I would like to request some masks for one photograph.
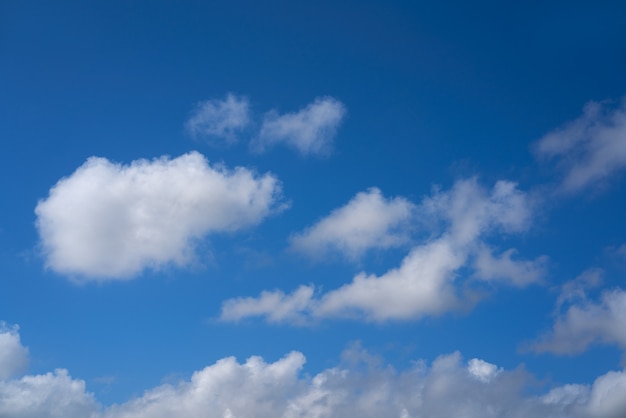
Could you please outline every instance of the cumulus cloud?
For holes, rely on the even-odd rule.
[[[301,233],[293,235],[290,240],[292,249],[314,258],[319,258],[333,252],[339,252],[353,260],[360,258],[368,250],[374,248],[389,248],[404,244],[409,240],[408,225],[415,209],[414,205],[406,199],[401,197],[386,199],[378,188],[371,188],[364,192],[360,192],[344,206],[335,210],[315,224]]]
[[[15,326],[9,326],[4,322],[0,320],[0,380],[6,379],[23,370],[26,366],[28,362],[28,349],[21,344],[19,332],[19,327]]]
[[[329,153],[337,130],[346,113],[346,108],[341,102],[331,97],[319,97],[304,108],[296,112],[281,115],[274,111],[268,112],[264,117],[258,137],[251,144],[252,149],[258,152],[262,152],[268,148],[281,143],[293,148],[303,155],[321,155]]]
[[[476,179],[458,181],[449,192],[436,191],[434,195],[426,198],[418,208],[416,216],[442,230],[436,236],[413,248],[398,267],[379,276],[362,272],[355,276],[353,281],[316,297],[312,290],[306,293],[286,295],[280,291],[266,292],[259,298],[240,298],[227,301],[223,304],[221,319],[238,320],[248,316],[263,316],[277,322],[298,318],[300,324],[303,317],[311,319],[338,317],[349,317],[374,321],[401,320],[414,319],[470,306],[478,299],[472,292],[459,290],[459,271],[464,267],[477,269],[474,279],[506,282],[521,286],[540,280],[542,259],[534,261],[511,260],[512,250],[499,258],[489,257],[485,261],[483,237],[494,231],[509,233],[520,232],[529,227],[532,209],[529,199],[514,183],[499,181],[490,192],[479,185]],[[273,315],[273,307],[281,310],[279,316]],[[299,303],[282,303],[296,299]],[[287,307],[293,310],[288,314],[284,311]]]
[[[559,298],[559,305],[567,307],[558,312],[552,330],[543,336],[533,345],[533,349],[538,352],[551,352],[559,354],[573,354],[583,352],[589,345],[598,343],[607,344],[615,344],[626,350],[626,327],[624,323],[626,316],[626,291],[619,289],[604,291],[598,301],[589,299],[577,286],[568,298]]]
[[[47,198],[39,201],[35,210],[37,217],[36,221],[47,266],[57,272],[82,280],[98,280],[132,278],[147,268],[157,269],[169,264],[183,266],[193,260],[195,244],[210,233],[239,230],[257,224],[278,208],[281,191],[280,182],[272,174],[258,175],[245,168],[239,167],[232,170],[217,166],[212,167],[202,155],[195,151],[173,159],[164,157],[150,161],[138,160],[128,165],[116,164],[104,158],[91,157],[70,176],[60,180],[51,188]]]
[[[292,352],[272,363],[254,356],[241,363],[232,357],[225,358],[193,374],[190,379],[174,384],[165,384],[146,391],[140,396],[123,403],[102,407],[87,390],[84,381],[71,378],[65,370],[0,382],[0,417],[23,418],[226,418],[245,417],[268,418],[328,418],[353,416],[367,418],[447,417],[486,418],[492,417],[617,418],[626,414],[626,372],[613,371],[601,376],[591,385],[570,384],[554,388],[542,395],[528,395],[528,388],[537,384],[533,377],[522,369],[505,370],[480,359],[472,359],[465,364],[458,352],[437,357],[430,365],[424,361],[418,361],[404,371],[398,371],[381,361],[350,362],[326,369],[311,377],[302,372],[306,360],[302,353]],[[372,358],[365,353],[361,358]]]
[[[247,127],[251,122],[249,114],[249,103],[247,98],[243,97],[239,97],[230,93],[222,100],[218,100],[214,99],[198,103],[192,114],[185,124],[186,131],[194,138],[200,138],[212,140],[217,139],[223,140],[230,144],[237,141],[237,135]]]
[[[16,380],[0,381],[0,417],[13,418],[96,418],[100,417],[98,404],[92,394],[86,392],[85,381],[72,379],[66,370],[58,369],[54,372],[41,375],[29,375]]]
[[[626,168],[626,98],[621,101],[619,106],[612,106],[607,102],[590,102],[584,107],[582,116],[545,136],[535,144],[535,152],[540,159],[555,159],[564,176],[561,185],[562,190],[566,192],[575,192],[596,184],[621,171]]]

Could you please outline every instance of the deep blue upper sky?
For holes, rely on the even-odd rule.
[[[601,295],[625,289],[626,241],[624,174],[626,163],[626,27],[624,2],[543,1],[516,5],[501,2],[327,1],[233,1],[116,1],[6,1],[0,4],[0,317],[0,335],[18,335],[29,350],[28,366],[5,377],[7,382],[64,368],[76,379],[82,379],[101,405],[125,402],[164,382],[177,382],[223,358],[259,355],[271,364],[295,349],[308,358],[303,374],[313,376],[340,363],[342,351],[359,341],[364,349],[403,372],[421,358],[429,364],[439,356],[459,351],[465,359],[478,358],[512,371],[521,364],[546,386],[529,390],[541,393],[568,383],[588,385],[611,370],[620,370],[626,339],[624,318]],[[446,275],[463,307],[438,299],[445,291],[408,301],[411,314],[395,316],[371,302],[336,292],[362,272],[374,281],[437,243],[451,246]],[[176,193],[192,180],[164,184],[178,175],[177,168],[160,178],[151,171],[157,157],[176,158],[196,150],[210,162],[189,164],[198,169],[243,167],[257,181],[269,172],[282,188],[267,206],[232,202],[240,183],[206,189],[199,216],[183,207],[193,201]],[[191,224],[182,235],[193,255],[187,260],[151,259],[119,280],[112,272],[126,254],[143,251],[114,212],[137,207],[157,214],[146,234],[165,231],[164,248],[176,239],[169,225]],[[207,103],[218,106],[230,95],[247,109],[248,121],[236,132],[237,142],[219,134],[190,133],[189,122]],[[265,290],[288,297],[302,285],[315,292],[285,320],[272,321],[269,310],[226,320],[224,303],[246,299],[253,306]],[[297,148],[309,119],[287,126],[283,116],[315,108],[324,104],[337,122],[321,135],[331,144],[320,155]],[[384,211],[352,230],[353,212],[316,236],[313,229],[361,196],[374,205],[373,187],[381,191]],[[479,254],[501,255],[513,247],[513,260],[528,261],[524,285],[513,285],[511,264],[490,278],[478,266]],[[51,190],[63,178],[79,179],[77,169],[93,156],[112,161],[108,178],[95,172],[79,187],[68,183],[54,208]],[[142,159],[149,184],[110,194],[107,188],[117,178],[123,188],[132,162]],[[62,267],[53,254],[70,240],[73,245],[63,261],[77,266],[92,255],[107,264],[99,275],[85,267]],[[567,308],[598,309],[599,323],[567,322]],[[417,268],[406,273],[407,282],[389,282],[399,297],[424,274]],[[357,235],[388,215],[395,219],[369,240]],[[594,286],[577,277],[593,268],[602,269],[601,282]],[[469,223],[479,230],[467,240],[456,230]],[[451,210],[464,191],[476,202]],[[497,184],[514,185],[515,192],[497,197]],[[568,174],[590,174],[585,183],[568,183]],[[580,283],[579,299],[568,296],[569,283]],[[371,293],[396,303],[388,288]],[[392,201],[411,215],[387,212]],[[582,109],[591,101],[601,109],[596,115]],[[423,265],[437,262],[439,255],[428,253]],[[60,241],[48,241],[48,226]],[[297,247],[297,235],[311,247]],[[570,331],[559,335],[559,320]],[[121,243],[130,247],[114,257]],[[81,233],[66,239],[73,226]],[[233,215],[232,225],[220,219]]]

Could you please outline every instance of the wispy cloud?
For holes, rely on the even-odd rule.
[[[270,174],[259,176],[245,168],[239,167],[233,170],[212,167],[200,153],[194,152],[173,159],[137,160],[128,165],[115,164],[106,159],[92,157],[68,177],[62,179],[51,189],[47,198],[40,201],[36,207],[37,225],[47,266],[57,272],[81,281],[131,278],[147,268],[157,269],[168,264],[183,266],[193,260],[195,243],[211,233],[237,230],[257,224],[278,208],[281,192],[280,182]]]
[[[210,141],[221,140],[227,143],[233,143],[237,141],[239,133],[245,129],[251,122],[249,108],[249,100],[245,97],[240,97],[230,93],[222,100],[215,99],[205,101],[198,103],[192,114],[185,124],[186,131],[194,138],[202,138]]]
[[[590,270],[571,282],[566,283],[558,300],[555,321],[551,331],[541,336],[531,347],[535,352],[550,352],[558,354],[572,354],[581,353],[593,344],[614,344],[626,350],[626,327],[623,322],[626,317],[626,291],[618,288],[604,291],[598,300],[590,299],[587,294],[587,290],[598,285],[600,272],[596,270]]]
[[[542,278],[545,258],[529,261],[512,259],[512,251],[508,251],[498,258],[493,256],[482,237],[495,230],[505,233],[522,232],[530,226],[531,206],[527,195],[517,189],[514,183],[499,181],[490,192],[480,186],[474,178],[457,182],[449,192],[438,192],[424,200],[417,210],[419,218],[430,221],[436,226],[443,224],[443,230],[436,236],[413,248],[398,267],[379,276],[360,272],[350,283],[315,297],[314,287],[300,287],[294,294],[285,294],[281,291],[265,292],[258,298],[240,298],[224,302],[221,316],[222,320],[237,320],[251,316],[271,317],[273,322],[304,322],[303,318],[315,319],[337,317],[349,317],[371,321],[413,319],[470,306],[476,302],[476,295],[459,285],[458,271],[462,268],[475,269],[474,280],[501,281],[523,287]],[[275,315],[273,310],[280,310],[280,315]],[[288,303],[296,299],[299,303]],[[293,311],[286,313],[287,307]]]
[[[626,169],[626,98],[617,106],[613,106],[608,102],[590,102],[584,107],[582,116],[549,133],[534,145],[534,149],[537,156],[544,160],[556,160],[557,168],[563,172],[563,177],[560,187],[562,191],[569,193],[576,192],[597,185],[613,175]]]
[[[268,112],[264,117],[258,137],[252,141],[251,148],[258,152],[262,152],[269,148],[278,144],[284,144],[296,150],[303,155],[321,155],[328,154],[332,149],[332,145],[336,132],[346,113],[346,108],[341,102],[331,97],[320,97],[304,108],[294,113],[280,114],[275,111]]]
[[[410,238],[408,231],[409,222],[415,210],[415,206],[405,198],[397,197],[390,199],[386,199],[378,188],[371,188],[364,192],[360,192],[344,206],[333,211],[327,216],[301,233],[295,234],[290,238],[290,248],[314,258],[319,258],[327,255],[332,252],[339,252],[353,260],[360,258],[367,250],[376,248],[383,249],[406,244]]]

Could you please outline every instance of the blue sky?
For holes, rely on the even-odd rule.
[[[626,237],[624,179],[626,168],[626,9],[621,2],[528,2],[521,6],[497,2],[299,1],[231,1],[3,2],[0,6],[0,195],[0,417],[328,417],[343,416],[410,417],[486,416],[620,417],[626,415]]]

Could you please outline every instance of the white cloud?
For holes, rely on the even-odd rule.
[[[565,173],[561,185],[562,191],[569,192],[578,191],[602,181],[626,168],[626,99],[622,99],[620,106],[611,108],[607,103],[590,102],[585,106],[581,117],[546,135],[535,146],[536,155],[543,159],[557,159],[557,165]]]
[[[19,332],[19,327],[15,326],[10,327],[5,323],[0,320],[0,380],[6,379],[22,371],[26,366],[28,362],[28,349],[21,344]]]
[[[467,256],[466,250],[455,247],[449,238],[446,237],[416,248],[403,260],[399,268],[391,270],[380,276],[359,274],[348,284],[324,294],[314,312],[314,316],[331,317],[361,317],[367,320],[382,321],[393,319],[414,319],[430,314],[437,314],[460,307],[453,285],[454,272],[462,266]]]
[[[228,143],[232,143],[237,141],[237,135],[250,124],[249,107],[248,99],[244,97],[239,97],[230,93],[222,100],[209,100],[198,103],[191,116],[185,124],[186,131],[194,138],[203,138],[210,139],[218,138],[224,140]]]
[[[487,362],[483,360],[474,358],[469,361],[467,368],[471,375],[482,382],[489,382],[493,380],[502,370],[495,365]]]
[[[471,367],[463,364],[459,353],[440,356],[428,367],[425,362],[418,362],[406,371],[397,372],[391,366],[367,364],[364,369],[358,365],[344,365],[324,370],[311,378],[300,376],[305,359],[301,353],[293,352],[273,363],[267,363],[256,356],[240,364],[233,358],[226,358],[194,374],[190,380],[174,385],[164,385],[148,391],[142,397],[105,409],[104,418],[163,418],[175,416],[213,418],[234,417],[334,418],[351,416],[367,418],[436,417],[457,417],[477,418],[502,417],[605,418],[622,416],[626,410],[623,394],[624,372],[610,372],[596,380],[592,386],[576,385],[580,391],[569,390],[569,396],[555,396],[562,388],[556,388],[545,396],[525,396],[525,389],[535,381],[522,370],[504,371],[496,366],[487,379],[478,379]],[[490,364],[476,358],[474,363]]]
[[[222,310],[221,319],[225,321],[236,321],[242,318],[253,316],[266,316],[269,323],[280,322],[304,323],[308,320],[302,313],[310,310],[313,300],[314,286],[300,286],[296,291],[288,295],[279,290],[271,292],[267,291],[262,292],[258,298],[238,298],[232,299],[224,303]]]
[[[559,354],[569,354],[582,352],[590,345],[595,343],[616,344],[623,349],[626,349],[626,328],[624,320],[626,316],[626,291],[619,289],[604,292],[601,296],[599,302],[588,299],[585,293],[577,286],[575,291],[568,286],[568,296],[559,298],[558,307],[566,302],[570,302],[569,306],[562,312],[558,312],[552,330],[543,336],[533,345],[533,349],[538,352],[551,352]]]
[[[156,269],[169,264],[183,266],[193,260],[195,243],[210,233],[236,230],[257,224],[274,211],[281,192],[280,182],[271,174],[258,176],[242,166],[232,170],[221,167],[211,167],[201,154],[193,152],[173,159],[137,160],[128,165],[115,164],[103,158],[90,158],[70,176],[62,179],[51,189],[47,198],[39,202],[36,208],[38,231],[48,267],[59,273],[73,276],[77,280],[97,280],[131,278],[146,268]]]
[[[409,240],[408,223],[415,210],[415,206],[407,200],[401,197],[386,199],[378,188],[371,188],[364,192],[360,192],[344,206],[333,211],[326,217],[300,234],[293,235],[290,240],[291,248],[315,258],[321,257],[333,252],[339,252],[354,260],[359,258],[368,250],[374,248],[389,248],[404,244]]]
[[[86,392],[85,382],[81,380],[75,380],[71,378],[66,370],[59,369],[51,374],[25,376],[18,380],[0,381],[0,417],[5,418],[96,418],[100,416],[99,407],[92,394]]]
[[[252,149],[261,152],[274,145],[282,143],[295,149],[303,155],[321,155],[329,153],[337,130],[346,113],[345,105],[331,97],[318,97],[312,103],[297,112],[280,115],[275,111],[268,112],[264,117],[258,137],[251,144]]]
[[[507,281],[516,286],[525,286],[529,284],[538,282],[546,275],[546,269],[547,257],[541,256],[534,260],[515,260],[511,257],[517,252],[513,249],[509,249],[498,256],[494,256],[491,249],[484,245],[477,250],[474,266],[476,273],[476,277],[482,280],[490,281],[499,279]]]
[[[379,276],[360,273],[348,284],[317,297],[310,291],[305,295],[298,289],[299,294],[286,295],[279,291],[263,293],[260,298],[240,298],[227,301],[223,304],[221,319],[236,320],[251,316],[263,316],[278,321],[290,322],[293,317],[299,324],[305,318],[349,317],[374,321],[417,319],[426,315],[435,315],[470,306],[478,299],[471,291],[459,292],[459,270],[463,267],[472,268],[477,251],[485,248],[481,238],[495,230],[506,232],[521,232],[529,226],[531,209],[527,196],[516,188],[514,183],[499,181],[490,192],[478,185],[476,179],[458,181],[451,190],[445,193],[437,191],[434,196],[426,198],[418,208],[417,216],[438,228],[443,224],[442,231],[438,236],[414,247],[403,260],[400,266]],[[492,258],[478,263],[476,278],[484,280],[499,280],[521,286],[539,279],[541,260],[532,262],[510,260],[510,253],[498,259]],[[273,308],[280,311],[280,315],[273,315]],[[281,303],[296,299],[299,303]],[[289,313],[284,312],[287,307],[293,310]]]
[[[465,365],[459,352],[437,357],[430,366],[424,361],[416,361],[407,370],[398,371],[358,347],[350,349],[341,365],[326,369],[311,377],[303,373],[304,355],[295,351],[272,363],[257,357],[251,357],[241,364],[233,357],[224,358],[193,374],[190,379],[173,384],[166,384],[147,390],[140,396],[119,404],[103,407],[87,389],[84,381],[70,377],[66,370],[58,369],[52,373],[24,376],[18,379],[0,380],[0,418],[165,418],[174,417],[197,418],[253,417],[260,418],[318,418],[361,417],[365,418],[446,417],[487,418],[491,417],[618,418],[626,415],[626,372],[612,371],[598,377],[592,385],[570,384],[554,388],[545,394],[536,396],[528,395],[528,388],[537,386],[536,380],[522,369],[506,370],[480,359],[472,359]]]

